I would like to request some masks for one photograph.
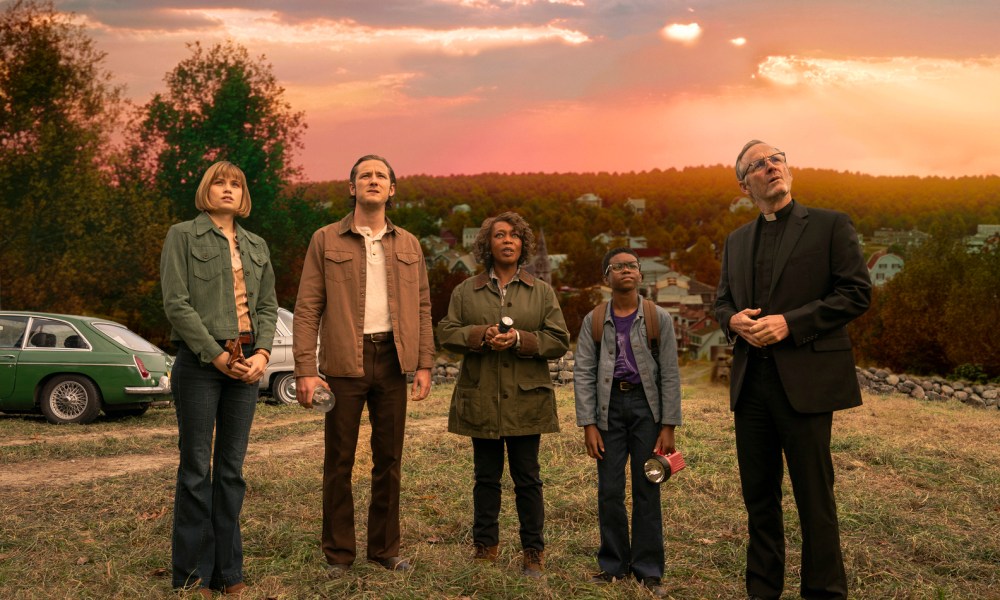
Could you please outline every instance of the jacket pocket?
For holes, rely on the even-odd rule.
[[[353,277],[353,253],[344,251],[326,251],[324,267],[326,278],[336,282],[350,281]]]
[[[209,281],[220,275],[222,268],[221,249],[216,245],[198,245],[191,247],[191,254],[193,258],[192,265],[193,275],[199,279],[205,281]]]
[[[480,430],[490,421],[490,408],[483,400],[479,389],[474,387],[455,387],[454,399],[456,406],[456,413],[459,421],[463,427]]]
[[[416,282],[419,278],[420,256],[418,253],[406,252],[396,252],[397,266],[399,273],[400,279],[410,282]]]
[[[554,387],[551,381],[542,381],[534,382],[528,381],[518,383],[518,394],[517,401],[519,421],[520,426],[534,426],[557,422]]]
[[[814,351],[843,351],[852,349],[852,342],[847,334],[833,337],[825,337],[815,340],[812,345]]]

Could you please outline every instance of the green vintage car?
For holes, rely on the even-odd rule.
[[[108,417],[144,414],[152,401],[170,399],[170,372],[173,362],[171,357],[123,325],[102,318],[21,311],[0,311],[0,411],[7,413],[42,413],[50,423],[90,423],[103,410]]]

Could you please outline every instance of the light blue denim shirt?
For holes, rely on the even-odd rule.
[[[660,322],[658,359],[654,359],[648,343],[643,303],[640,300],[637,315],[631,326],[629,337],[639,370],[644,392],[655,422],[661,425],[681,425],[681,405],[680,380],[675,336],[671,317],[664,309],[657,307],[657,316]],[[596,424],[600,430],[608,430],[608,413],[616,355],[616,331],[611,315],[612,306],[609,302],[605,311],[603,333],[599,356],[591,333],[592,311],[583,319],[575,356],[574,380],[577,426]]]

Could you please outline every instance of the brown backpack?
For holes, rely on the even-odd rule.
[[[656,305],[652,300],[646,299],[642,299],[648,342],[654,360],[658,359],[659,349],[658,343],[659,335],[659,320]],[[592,315],[592,336],[598,351],[600,347],[603,335],[604,313],[607,308],[608,302],[600,302],[593,310]]]

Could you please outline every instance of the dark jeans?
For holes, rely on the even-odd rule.
[[[784,586],[785,552],[782,505],[783,454],[787,464],[802,531],[801,596],[810,599],[842,599],[847,597],[847,585],[841,550],[834,492],[834,472],[830,450],[832,413],[799,413],[792,408],[785,394],[773,360],[751,357],[735,411],[735,432],[742,490],[748,516],[749,537],[746,574],[748,594],[765,598],[779,598]]]
[[[239,519],[246,488],[242,470],[258,396],[258,386],[230,378],[211,365],[202,366],[196,356],[185,346],[180,346],[171,375],[171,384],[178,425],[178,444],[180,455],[175,493],[172,541],[172,585],[176,588],[198,585],[218,589],[243,581],[243,555]],[[243,350],[248,356],[254,349],[247,344]]]
[[[328,377],[327,381],[337,400],[335,405],[325,418],[325,451],[323,485],[323,526],[320,545],[329,564],[350,564],[356,559],[356,540],[352,478],[362,413],[367,403],[371,430],[370,444],[372,456],[371,493],[367,524],[367,559],[384,559],[399,556],[401,538],[399,505],[402,457],[407,400],[407,385],[393,342],[373,342],[367,339],[363,343],[363,377]]]
[[[643,390],[639,387],[626,392],[612,388],[608,416],[608,430],[601,433],[605,449],[603,459],[597,461],[598,481],[598,515],[601,541],[597,556],[600,569],[615,576],[623,576],[631,572],[638,578],[654,577],[661,578],[664,571],[664,547],[659,485],[649,482],[644,475],[644,463],[653,454],[660,427],[654,420]],[[629,523],[625,505],[626,460],[631,472],[632,494],[632,513],[631,544],[629,537]]]
[[[499,526],[498,521],[501,505],[501,478],[504,467],[504,449],[505,445],[515,493],[515,502],[520,525],[519,534],[522,549],[544,550],[543,526],[544,522],[543,488],[538,458],[541,435],[512,436],[495,439],[473,438],[475,484],[473,491],[474,508],[473,541],[486,546],[496,546],[499,542]]]

